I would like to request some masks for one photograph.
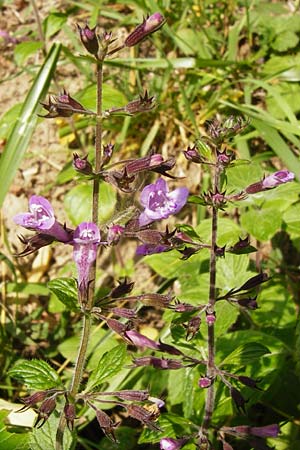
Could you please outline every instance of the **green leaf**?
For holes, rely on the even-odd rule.
[[[2,409],[0,411],[0,450],[30,450],[29,442],[28,441],[29,437],[29,433],[24,432],[20,433],[20,432],[16,433],[8,431],[7,422],[7,417],[10,411]]]
[[[290,234],[292,238],[299,237],[300,235],[300,204],[295,204],[297,205],[293,205],[288,209],[284,212],[283,217],[282,217],[285,224],[286,224],[285,231]]]
[[[51,78],[57,62],[60,50],[60,45],[54,44],[51,49],[32,86],[26,98],[19,116],[10,135],[0,161],[1,184],[0,187],[0,206],[2,206],[6,194],[25,153],[35,127],[37,120],[37,112],[39,107],[39,103],[46,93],[48,89]]]
[[[88,381],[87,385],[86,390],[91,390],[102,383],[109,378],[113,377],[115,375],[122,369],[126,359],[127,354],[126,351],[126,344],[120,344],[104,354],[99,362],[97,367],[91,374]]]
[[[52,36],[61,30],[61,29],[66,22],[67,20],[67,15],[62,13],[54,12],[56,13],[50,13],[45,19],[43,24],[45,37],[47,41],[51,36]]]
[[[241,345],[237,348],[231,353],[222,361],[220,365],[230,364],[231,365],[238,365],[243,366],[251,363],[257,359],[261,358],[264,354],[270,353],[270,350],[265,346],[259,343],[252,342],[250,343]]]
[[[17,103],[11,108],[2,115],[0,119],[0,139],[7,139],[17,120],[20,113],[22,107],[22,103]]]
[[[74,225],[77,225],[82,222],[91,220],[92,202],[92,184],[81,184],[70,190],[65,196],[64,201],[65,208],[68,216]],[[116,194],[112,186],[106,183],[100,183],[99,196],[99,219],[100,223],[106,222],[114,212],[116,201]]]
[[[299,41],[299,38],[296,33],[290,30],[287,30],[277,35],[275,40],[271,43],[271,47],[275,50],[279,51],[280,52],[284,52],[292,48],[296,47]]]
[[[119,107],[123,106],[127,104],[127,98],[118,90],[109,85],[105,84],[103,86],[103,110],[109,109],[113,107]],[[86,108],[96,112],[96,100],[97,96],[96,91],[96,86],[97,85],[93,84],[82,91],[76,94],[74,97],[83,104]]]
[[[30,434],[30,450],[51,450],[56,448],[56,437],[57,429],[59,424],[60,416],[56,411],[51,414],[49,418],[42,427],[39,428],[35,427]],[[63,450],[75,450],[75,438],[74,433],[71,433],[68,428],[65,428],[63,436]]]
[[[67,308],[67,309],[71,311],[78,312],[79,308],[78,301],[78,291],[77,287],[76,280],[72,278],[57,278],[48,282],[47,286]]]
[[[271,208],[262,208],[260,209],[254,208],[243,213],[241,217],[241,224],[244,229],[253,237],[261,241],[266,241],[272,237],[281,227],[282,219],[277,209]]]
[[[29,389],[40,390],[55,388],[61,388],[62,384],[60,378],[57,374],[55,370],[46,362],[42,360],[34,359],[30,361],[28,360],[19,360],[9,371],[9,375],[24,383]]]
[[[31,55],[35,55],[37,51],[43,47],[43,42],[39,41],[27,41],[19,44],[15,46],[14,55],[15,61],[18,66],[21,66],[25,64],[27,60]]]

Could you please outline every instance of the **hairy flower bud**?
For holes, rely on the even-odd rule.
[[[72,432],[74,428],[74,423],[76,416],[76,408],[74,404],[72,403],[66,403],[65,407],[64,408],[64,415],[67,423],[68,429]]]
[[[88,52],[95,56],[97,56],[99,48],[99,44],[98,39],[96,33],[96,26],[92,29],[87,25],[83,28],[81,28],[77,23],[77,26],[79,33],[81,41],[84,46]]]
[[[151,34],[161,28],[165,24],[165,19],[160,13],[156,12],[147,18],[130,33],[125,40],[125,46],[130,47],[136,45],[142,41],[145,37]]]
[[[198,386],[201,388],[208,388],[212,383],[212,379],[208,377],[204,376],[206,377],[201,377],[198,381]]]
[[[93,169],[92,166],[88,160],[87,161],[88,156],[83,157],[85,158],[81,158],[77,155],[79,154],[74,153],[73,156],[73,166],[76,171],[82,174],[86,175],[90,175],[93,173]]]
[[[96,413],[96,417],[99,424],[103,432],[112,442],[117,443],[117,440],[114,433],[114,429],[116,428],[117,424],[114,423],[111,419],[104,411],[97,409],[95,409]]]
[[[38,416],[37,418],[34,426],[38,428],[42,427],[56,407],[56,396],[52,396],[43,401],[38,411]]]

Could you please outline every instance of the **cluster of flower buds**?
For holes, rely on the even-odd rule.
[[[87,25],[83,28],[77,25],[81,41],[86,50],[98,60],[103,60],[106,55],[111,55],[126,47],[131,47],[136,45],[143,41],[145,38],[161,28],[165,22],[165,18],[159,13],[157,12],[149,16],[140,24],[127,36],[122,44],[112,49],[108,47],[116,40],[112,38],[112,33],[105,32],[101,35],[97,34],[97,26],[91,28]]]
[[[164,406],[164,402],[160,399],[150,396],[148,390],[119,390],[121,391],[105,392],[91,392],[77,395],[77,398],[83,400],[91,408],[95,411],[97,420],[103,432],[109,439],[115,443],[117,443],[117,441],[114,430],[120,424],[113,422],[109,415],[95,406],[94,402],[109,403],[109,404],[113,403],[125,409],[130,417],[138,420],[152,430],[157,431],[161,431],[159,426],[155,422],[160,414],[160,409]],[[138,403],[144,402],[144,406]],[[110,397],[107,401],[106,397]],[[115,396],[116,399],[112,400]]]
[[[229,116],[223,123],[216,119],[211,122],[208,127],[208,133],[211,138],[216,145],[220,145],[222,143],[226,140],[227,141],[238,134],[246,128],[249,124],[249,122],[245,120],[240,116]]]
[[[95,113],[85,108],[78,101],[73,98],[64,90],[63,93],[59,94],[57,97],[53,96],[49,96],[49,103],[40,103],[48,112],[48,114],[39,117],[48,118],[65,117],[69,117],[76,113],[87,115],[95,115]]]
[[[24,405],[19,411],[24,411],[30,408],[34,408],[37,412],[37,417],[34,426],[38,428],[42,427],[56,408],[56,400],[59,395],[64,395],[64,391],[59,390],[55,389],[49,389],[51,390],[39,391],[29,396],[21,399],[21,400]],[[36,406],[41,402],[40,406]]]

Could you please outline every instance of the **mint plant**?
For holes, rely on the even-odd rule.
[[[148,17],[127,36],[121,45],[116,45],[111,32],[99,33],[98,28],[78,27],[80,39],[96,67],[97,89],[97,112],[92,112],[64,91],[56,97],[50,96],[48,103],[41,103],[47,111],[43,118],[69,117],[75,114],[93,116],[96,122],[94,161],[89,161],[87,155],[74,154],[73,168],[93,186],[91,217],[73,229],[57,221],[52,206],[46,198],[36,195],[29,198],[29,212],[19,214],[14,218],[17,224],[36,232],[33,236],[20,238],[26,247],[18,256],[25,256],[55,242],[72,249],[77,271],[77,279],[58,279],[50,281],[49,286],[73,313],[81,317],[81,338],[70,385],[66,386],[51,366],[40,360],[18,362],[9,373],[36,391],[22,399],[25,409],[33,407],[37,412],[36,427],[44,427],[55,414],[58,418],[55,434],[55,450],[73,448],[76,444],[76,422],[83,414],[95,416],[102,431],[114,444],[118,443],[118,423],[106,411],[111,405],[120,409],[149,429],[142,434],[140,443],[151,442],[166,450],[193,449],[237,448],[231,437],[245,440],[256,449],[269,449],[265,439],[279,435],[279,425],[275,423],[260,426],[230,423],[233,414],[218,413],[218,404],[231,399],[238,416],[247,412],[247,401],[242,392],[243,385],[255,391],[261,390],[259,374],[249,375],[245,367],[259,357],[268,353],[268,347],[254,342],[238,346],[226,354],[219,352],[219,327],[229,328],[221,314],[224,303],[241,311],[251,322],[251,311],[258,309],[258,296],[261,285],[270,279],[264,271],[254,273],[247,270],[248,256],[256,250],[247,235],[241,236],[235,241],[221,245],[219,241],[221,212],[232,205],[236,208],[243,207],[249,197],[271,190],[294,180],[294,174],[286,170],[279,170],[252,183],[237,191],[227,189],[227,177],[230,169],[238,167],[239,162],[232,148],[233,138],[243,132],[248,123],[242,119],[230,117],[223,122],[216,120],[209,124],[206,135],[200,136],[193,146],[183,152],[189,163],[210,168],[211,184],[207,192],[191,195],[186,187],[170,188],[163,177],[176,178],[169,172],[177,162],[173,159],[164,160],[161,154],[152,152],[143,157],[117,161],[113,143],[103,141],[103,122],[113,115],[146,113],[155,107],[155,98],[146,91],[137,99],[122,107],[102,108],[103,66],[105,59],[128,47],[135,46],[164,25],[166,19],[158,12]],[[96,271],[99,249],[119,245],[125,237],[138,240],[137,255],[174,255],[180,262],[183,273],[188,274],[190,266],[202,252],[209,258],[206,282],[207,298],[200,292],[194,303],[182,300],[171,291],[134,294],[134,283],[125,278],[116,286],[99,293]],[[141,356],[134,356],[130,364],[131,370],[150,372],[183,370],[190,375],[186,382],[191,387],[196,383],[199,394],[198,412],[194,414],[185,406],[185,417],[174,419],[178,426],[172,428],[171,437],[163,420],[168,401],[152,395],[151,389],[134,388],[126,389],[126,380],[121,380],[121,389],[106,389],[107,380],[119,373],[127,363],[132,347],[149,351]],[[107,183],[132,198],[136,190],[135,179],[154,172],[160,175],[154,183],[146,184],[139,195],[140,206],[123,224],[113,223],[105,230],[99,224],[100,184]],[[167,225],[164,231],[154,228],[155,222],[166,219],[180,212],[188,202],[208,209],[211,219],[209,239],[205,242],[194,227],[186,223],[176,225],[172,231]],[[85,370],[93,322],[98,320],[124,341],[106,352],[93,370],[87,374]],[[139,310],[143,305],[161,307],[170,326],[158,341],[139,332]],[[218,278],[218,264],[222,259],[226,261],[230,257],[243,259],[243,282],[236,286],[222,286]],[[234,327],[238,312],[234,314],[230,326]]]

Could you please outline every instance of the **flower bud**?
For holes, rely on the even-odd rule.
[[[201,377],[198,381],[198,386],[201,388],[206,388],[210,387],[212,383],[212,379],[209,379],[211,378],[204,376],[206,377]]]
[[[64,415],[67,423],[68,429],[72,432],[74,428],[74,423],[76,416],[76,410],[75,405],[71,403],[67,403],[64,408]]]
[[[120,238],[123,233],[125,229],[126,228],[120,225],[115,224],[108,227],[107,238],[108,245],[115,245],[119,242]]]
[[[96,417],[99,424],[103,432],[112,442],[117,443],[117,440],[114,433],[114,429],[117,425],[111,419],[104,411],[97,409],[96,410]]]
[[[215,312],[211,314],[207,314],[206,317],[206,322],[208,325],[209,326],[213,325],[215,323],[216,319],[216,317]]]
[[[198,164],[202,163],[203,161],[195,145],[192,147],[188,147],[187,150],[183,151],[185,158],[188,160]]]
[[[165,22],[165,18],[159,13],[157,12],[152,15],[146,19],[139,25],[129,34],[125,40],[125,46],[130,47],[134,46],[141,42],[145,37],[151,34],[161,28]]]
[[[87,24],[84,28],[81,28],[77,23],[77,26],[79,33],[81,41],[84,46],[88,52],[95,56],[98,54],[99,46],[98,37],[97,39],[96,30],[96,26],[93,28],[91,30]]]
[[[110,143],[108,144],[103,146],[103,159],[102,164],[103,166],[109,163],[110,160],[113,154],[114,149],[114,145]]]
[[[43,401],[38,411],[38,416],[37,418],[34,426],[38,428],[42,427],[56,407],[56,396],[52,396]]]
[[[79,154],[74,153],[73,156],[73,166],[76,171],[82,174],[87,175],[91,175],[93,172],[92,166],[88,160],[87,161],[88,156],[83,157],[85,158],[81,158],[77,155]]]

